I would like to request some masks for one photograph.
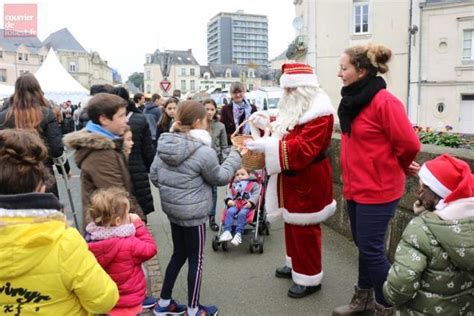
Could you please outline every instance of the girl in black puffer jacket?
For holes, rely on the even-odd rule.
[[[155,153],[147,121],[143,113],[130,100],[128,91],[122,87],[114,88],[114,93],[128,101],[127,111],[128,123],[131,129],[132,133],[133,146],[129,157],[128,164],[135,195],[138,202],[146,215],[154,211],[153,198],[151,192],[149,178],[149,170],[154,158]]]

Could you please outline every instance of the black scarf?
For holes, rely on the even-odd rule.
[[[374,96],[382,89],[386,89],[386,84],[383,78],[379,76],[373,76],[369,75],[364,78],[342,88],[341,91],[342,98],[339,105],[338,111],[338,115],[342,132],[351,135],[351,123],[365,107],[369,105]]]

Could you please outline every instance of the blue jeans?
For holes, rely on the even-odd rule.
[[[236,206],[232,206],[227,209],[227,212],[224,224],[224,230],[227,231],[231,231],[232,224],[237,213],[237,217],[236,232],[242,234],[244,230],[246,224],[247,218],[247,214],[249,213],[250,209],[246,208],[241,208],[240,212]]]
[[[352,201],[347,201],[347,209],[350,220],[352,234],[355,243],[359,250],[359,262],[358,285],[361,289],[374,288],[375,298],[378,303],[387,306],[391,306],[385,300],[382,289],[383,284],[386,280],[390,266],[390,263],[385,255],[385,237],[389,221],[394,215],[399,199],[391,202],[382,204],[363,204]]]
[[[212,186],[212,201],[211,208],[209,214],[211,216],[215,216],[216,214],[217,196],[217,186]]]

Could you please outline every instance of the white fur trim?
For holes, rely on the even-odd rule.
[[[449,203],[445,205],[445,207],[439,210],[434,211],[438,216],[445,220],[459,220],[468,218],[473,217],[474,219],[474,197],[469,198],[459,199]]]
[[[44,218],[55,217],[64,217],[63,213],[57,210],[53,209],[17,209],[11,210],[13,209],[8,209],[0,208],[0,217],[4,217],[15,218],[13,217],[31,218],[36,217],[41,218],[46,217]]]
[[[292,268],[292,261],[291,257],[287,256],[285,256],[285,265],[290,268]]]
[[[208,131],[201,129],[192,129],[189,131],[189,135],[194,138],[201,141],[206,145],[210,147],[212,146],[212,139]]]
[[[423,164],[418,174],[421,181],[426,185],[438,195],[444,199],[445,198],[453,191],[450,190],[441,183],[431,172],[426,166],[426,164]]]
[[[309,213],[291,213],[287,210],[283,208],[283,218],[286,223],[290,224],[303,226],[317,224],[325,221],[335,213],[337,204],[334,199],[330,204],[326,205],[323,209],[317,212]]]
[[[280,139],[275,137],[267,137],[265,144],[265,163],[267,170],[268,174],[273,175],[271,174],[276,174],[281,173],[282,169],[280,163]]]
[[[331,115],[335,115],[335,110],[328,96],[325,92],[320,89],[313,100],[308,110],[302,115],[298,121],[297,125],[301,125],[309,122],[319,117]]]
[[[300,87],[304,86],[319,87],[319,83],[316,75],[314,74],[283,74],[280,78],[280,87],[285,88],[293,88]]]
[[[267,218],[270,222],[274,222],[282,217],[282,213],[283,209],[279,208],[278,199],[278,174],[274,175],[271,175],[268,182],[265,202],[265,207],[267,214]]]
[[[317,286],[321,284],[323,276],[323,271],[315,275],[310,276],[298,273],[293,270],[292,271],[292,279],[296,284],[304,286]]]

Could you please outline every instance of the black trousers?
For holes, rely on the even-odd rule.
[[[161,299],[172,299],[172,292],[175,282],[184,263],[188,260],[188,275],[187,279],[188,287],[188,306],[192,308],[197,307],[199,303],[200,290],[202,278],[206,228],[204,224],[192,227],[185,227],[171,223],[171,229],[173,245],[173,253],[170,261],[166,269],[165,276],[161,293]]]

